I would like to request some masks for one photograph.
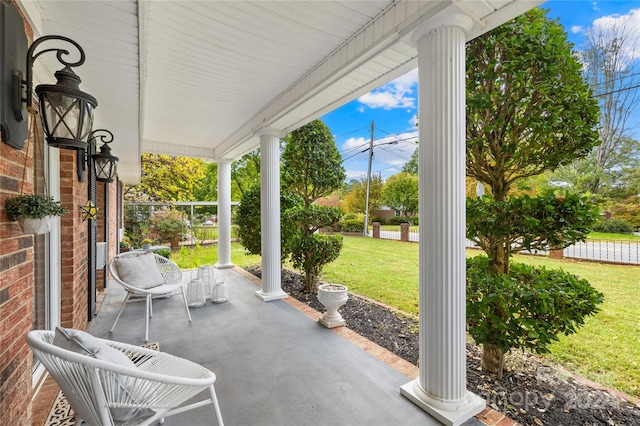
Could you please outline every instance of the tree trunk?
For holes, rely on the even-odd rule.
[[[506,249],[504,243],[498,243],[493,245],[492,243],[488,251],[489,263],[488,272],[493,275],[504,274],[509,274],[509,253]]]
[[[481,367],[485,370],[491,373],[497,374],[498,380],[502,380],[503,375],[504,363],[504,354],[502,350],[496,346],[489,344],[483,344],[483,354],[481,362]]]
[[[305,278],[304,276],[305,282],[305,289],[307,293],[313,293],[315,288],[315,284],[313,274],[308,272],[305,272]]]
[[[175,236],[176,237],[171,238],[171,243],[170,241],[171,249],[172,251],[180,249],[179,248],[179,237]]]

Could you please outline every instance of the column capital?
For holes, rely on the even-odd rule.
[[[460,11],[456,7],[446,9],[441,13],[422,24],[414,31],[411,40],[413,45],[416,47],[420,40],[433,31],[439,28],[448,27],[458,27],[468,34],[473,27],[474,22],[472,18]]]
[[[273,136],[278,138],[278,139],[282,137],[284,133],[284,131],[283,130],[269,127],[270,128],[264,128],[257,132],[258,137],[267,136]]]

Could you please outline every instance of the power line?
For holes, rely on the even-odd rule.
[[[607,92],[594,95],[594,97],[598,97],[605,96],[621,92],[634,89],[640,88],[640,84],[633,86],[619,89]]]
[[[628,75],[621,76],[608,80],[601,82],[595,84],[596,87],[599,86],[607,84],[611,82],[615,82],[617,80],[622,80],[628,78],[634,77],[635,76],[640,75],[640,72],[638,72]]]

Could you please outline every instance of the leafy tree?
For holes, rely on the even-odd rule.
[[[412,155],[411,159],[403,166],[402,171],[403,172],[416,176],[418,175],[419,153],[418,148],[416,148]]]
[[[232,195],[232,199],[240,199],[244,193],[255,185],[260,183],[260,153],[259,148],[246,154],[236,161],[231,164]]]
[[[142,158],[142,170],[141,183],[134,186],[127,186],[125,192],[125,201],[155,201],[160,202],[183,201],[195,201],[195,194],[200,187],[205,176],[206,165],[203,159],[143,153]]]
[[[553,181],[566,185],[575,192],[589,194],[596,201],[602,203],[612,199],[622,200],[635,193],[637,188],[633,181],[634,171],[640,168],[640,142],[629,137],[622,137],[617,140],[613,149],[607,151],[606,156],[602,154],[599,158],[607,160],[598,165],[598,153],[600,147],[596,148],[585,158],[575,160],[571,164],[560,167],[550,175]]]
[[[346,173],[342,164],[342,157],[337,149],[332,135],[328,127],[320,120],[316,120],[294,131],[285,137],[285,145],[282,155],[282,172],[281,179],[284,186],[291,192],[299,196],[304,200],[305,206],[309,206],[318,198],[329,195],[341,187],[346,177]]]
[[[587,155],[598,142],[596,127],[598,107],[581,75],[581,64],[571,50],[561,25],[548,19],[544,10],[534,9],[471,41],[467,48],[467,154],[466,165],[467,175],[489,186],[491,194],[496,201],[505,201],[513,184],[519,180],[537,175]],[[495,243],[489,244],[496,249],[488,254],[492,264],[491,270],[508,272],[509,247],[505,241],[502,245]]]
[[[631,225],[635,230],[640,230],[640,195],[633,195],[625,200],[616,203],[610,206],[610,210],[614,218],[625,221]]]
[[[259,185],[255,185],[244,192],[236,210],[236,223],[238,230],[238,236],[245,250],[250,254],[261,255],[261,190]],[[296,206],[302,205],[302,199],[294,195],[281,188],[280,208],[281,206],[281,259],[284,260],[289,256],[290,250],[289,243],[297,231],[297,229],[285,215],[284,213]]]
[[[581,75],[581,64],[571,50],[562,26],[546,17],[546,10],[534,9],[471,41],[467,47],[467,174],[490,186],[496,200],[504,200],[514,182],[569,163],[574,159],[586,156],[598,142],[598,135],[596,130],[598,107]]]
[[[218,198],[217,190],[218,176],[218,165],[214,162],[206,162],[204,176],[200,186],[195,190],[194,195],[196,201],[216,201]]]
[[[330,226],[339,221],[342,215],[341,209],[332,207],[312,205],[314,201],[321,197],[327,196],[339,189],[342,185],[346,176],[342,163],[342,158],[336,147],[331,133],[326,125],[320,120],[315,120],[310,123],[294,131],[285,137],[285,146],[282,153],[282,185],[290,192],[302,198],[303,206],[284,213],[289,221],[297,226],[297,234],[290,240],[291,257],[295,266],[302,269],[305,280],[305,289],[309,292],[313,292],[323,265],[336,259],[342,246],[342,235],[321,235],[316,232],[320,227]]]
[[[607,190],[606,175],[615,172],[620,169],[625,157],[625,147],[628,143],[630,127],[630,119],[640,106],[640,62],[634,52],[640,44],[640,30],[627,19],[621,18],[613,20],[607,25],[593,25],[586,31],[584,46],[580,53],[584,66],[584,75],[594,92],[600,107],[599,135],[600,143],[593,151],[591,160],[594,170],[589,189],[595,195]]]
[[[345,211],[351,213],[364,213],[366,206],[366,177],[361,180],[356,180],[352,182],[342,199],[341,204]],[[380,208],[382,204],[381,196],[383,185],[382,175],[379,173],[373,173],[370,180],[369,197],[369,208],[368,217],[372,217],[372,212]]]
[[[559,197],[549,195],[538,198],[507,196],[515,183],[570,163],[575,159],[586,157],[599,142],[596,127],[598,120],[598,106],[581,74],[581,63],[571,51],[571,46],[561,25],[547,18],[545,9],[534,9],[467,43],[467,146],[466,167],[467,175],[487,185],[490,196],[467,200],[467,232],[469,237],[478,242],[488,255],[487,272],[490,280],[509,275],[509,256],[522,247],[541,248],[546,245],[559,249],[569,242],[584,239],[594,218],[594,213],[579,197],[567,194]],[[501,367],[503,349],[493,341],[502,331],[492,320],[501,313],[493,310],[484,319],[475,317],[478,312],[470,308],[468,317],[470,322],[483,320],[487,331],[477,342],[483,344],[483,364],[486,368]],[[540,302],[529,309],[544,311],[544,303]],[[488,371],[500,373],[497,368]],[[520,326],[529,327],[525,321]]]
[[[403,216],[407,219],[408,223],[412,224],[412,218],[418,211],[419,200],[418,199],[418,176],[402,172],[388,178],[383,188],[382,195],[382,199],[383,203],[394,210],[401,211]]]

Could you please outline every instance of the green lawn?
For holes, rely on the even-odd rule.
[[[569,260],[553,260],[542,256],[515,256],[514,261],[544,266],[548,268],[560,268],[584,278],[605,295],[605,301],[597,315],[586,320],[586,324],[573,335],[560,337],[560,341],[551,346],[552,353],[546,357],[565,366],[568,370],[607,386],[640,398],[640,295],[640,267],[602,264]],[[382,302],[414,315],[418,313],[418,244],[348,236],[344,240],[344,247],[338,259],[325,267],[322,280],[347,285],[351,291]],[[174,254],[173,258],[182,267],[193,267],[206,264],[214,264],[217,260],[217,247],[195,249],[187,254]],[[259,263],[259,256],[246,256],[240,245],[232,244],[232,261],[240,267]],[[476,250],[467,250],[467,256],[475,256],[483,253]]]
[[[198,246],[191,248],[182,246],[181,251],[173,252],[170,259],[175,262],[181,269],[191,269],[206,265],[215,265],[218,259],[217,245],[209,245],[207,246]],[[231,247],[231,261],[236,265],[243,268],[253,265],[260,264],[260,256],[248,255],[242,246],[238,243],[233,243]]]
[[[588,236],[588,240],[595,240],[618,241],[629,241],[640,242],[640,236],[635,235],[631,234],[616,234],[595,232],[591,232]]]

